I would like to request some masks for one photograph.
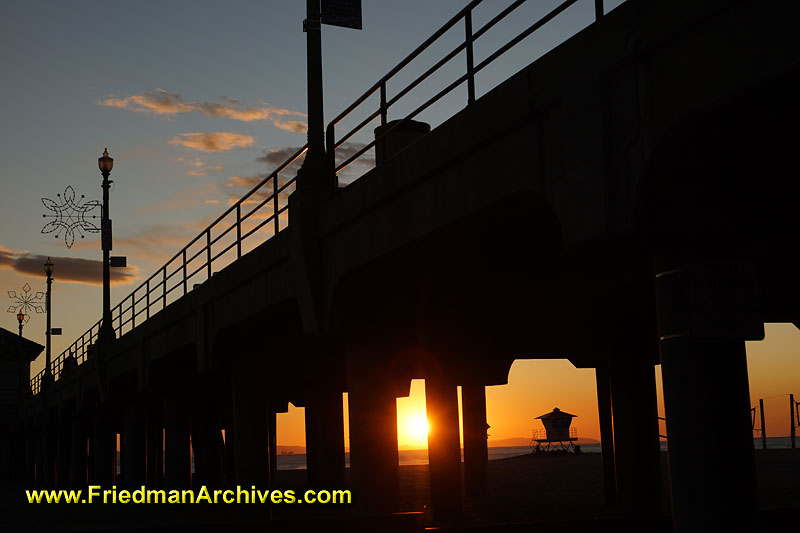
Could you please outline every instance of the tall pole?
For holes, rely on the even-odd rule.
[[[790,434],[791,447],[793,450],[796,446],[796,422],[795,415],[796,405],[793,394],[790,394],[790,423],[791,421]]]
[[[767,439],[765,425],[764,400],[760,398],[759,402],[760,412],[761,427],[762,449],[766,450],[767,446]]]
[[[101,243],[103,254],[103,314],[100,338],[103,341],[109,341],[115,338],[110,309],[110,252],[112,249],[112,233],[111,222],[109,212],[109,189],[112,182],[109,178],[113,163],[113,159],[108,156],[107,148],[105,149],[102,157],[98,159],[99,168],[103,177],[102,185],[103,193],[103,198],[101,218]]]
[[[52,293],[52,280],[53,264],[49,256],[44,266],[47,277],[46,280],[46,353],[45,372],[43,385],[52,381],[51,364],[51,315]]]
[[[298,189],[312,189],[327,192],[333,191],[335,181],[330,178],[330,166],[325,152],[324,135],[322,58],[321,31],[320,0],[307,0],[307,12],[304,27],[307,37],[307,93],[308,115],[308,150],[302,166],[298,174]]]
[[[23,335],[23,323],[25,316],[23,312],[19,311],[17,315],[17,317],[19,325],[19,336],[22,337]]]

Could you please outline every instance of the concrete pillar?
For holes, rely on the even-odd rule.
[[[351,484],[353,488],[354,501],[362,514],[374,515],[391,513],[396,511],[398,484],[397,409],[394,388],[390,378],[366,349],[353,348],[348,352],[347,375],[348,399],[349,404]]]
[[[88,478],[87,461],[88,457],[87,436],[82,415],[76,412],[71,421],[71,429],[70,480],[70,487],[74,489],[80,489],[88,486]]]
[[[25,437],[24,458],[25,464],[23,481],[32,487],[36,480],[35,471],[36,454],[35,453],[35,444],[36,440],[35,435],[35,430],[32,425],[26,424],[24,433]]]
[[[758,531],[756,484],[747,365],[744,341],[733,338],[699,338],[692,330],[692,298],[689,276],[681,263],[671,264],[661,259],[656,270],[656,287],[663,385],[668,443],[674,531]],[[698,441],[709,445],[705,453],[698,452]]]
[[[163,481],[163,407],[160,402],[156,402],[149,406],[147,420],[147,436],[146,449],[147,447],[146,470],[147,484],[151,486],[159,486]]]
[[[617,502],[616,471],[614,456],[614,449],[610,381],[608,370],[605,366],[597,366],[596,371],[596,384],[601,442],[602,469],[603,473],[605,502],[607,507],[615,507]]]
[[[127,407],[125,415],[121,452],[122,456],[122,476],[125,484],[129,487],[139,487],[146,483],[147,445],[147,426],[144,408],[137,402]]]
[[[217,426],[214,419],[206,413],[194,412],[192,419],[192,444],[195,460],[195,475],[192,480],[194,488],[202,485],[215,486],[220,486],[222,482],[222,467],[224,448],[221,431]]]
[[[342,397],[341,392],[335,389],[318,387],[309,400],[305,408],[306,452],[308,472],[308,482],[310,486],[323,487],[342,486],[344,482],[344,472],[345,466]]]
[[[116,435],[112,429],[110,418],[104,411],[99,410],[94,415],[92,421],[92,437],[90,445],[90,451],[92,466],[90,474],[90,480],[93,485],[110,486],[114,478],[115,457],[116,445]]]
[[[459,432],[457,387],[454,381],[446,376],[426,376],[425,384],[427,416],[429,423],[428,444],[431,504],[436,520],[457,515],[461,512],[461,456]]]
[[[258,376],[254,376],[245,369],[235,369],[232,379],[232,409],[234,472],[235,482],[243,486],[255,485],[259,488],[269,487],[269,448],[267,410],[267,402],[264,390]]]
[[[41,433],[41,461],[39,462],[40,470],[39,480],[44,486],[53,487],[55,483],[55,457],[56,453],[55,440],[55,431],[54,426],[56,421],[55,417],[50,416],[46,416]]]
[[[270,465],[270,480],[274,482],[277,470],[277,424],[276,411],[270,406],[268,410],[268,421],[269,443]]]
[[[63,412],[59,417],[57,426],[56,443],[56,486],[59,488],[68,488],[70,485],[70,476],[72,440],[72,428],[71,421],[74,415],[70,416]]]
[[[488,451],[485,386],[479,385],[462,385],[462,394],[463,427],[464,437],[464,478],[466,493],[471,496],[481,496],[487,492],[488,484]]]
[[[167,398],[164,403],[164,478],[165,486],[172,488],[189,488],[191,484],[190,425],[188,413],[178,400]]]
[[[620,355],[614,357],[610,365],[610,381],[613,428],[614,461],[616,472],[617,500],[620,509],[627,515],[637,515],[658,514],[661,509],[661,477],[657,403],[654,368],[648,355],[643,353],[641,357]]]

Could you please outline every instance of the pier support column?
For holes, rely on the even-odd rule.
[[[83,416],[79,413],[75,413],[71,421],[71,429],[70,480],[70,488],[77,489],[85,488],[88,484],[88,472],[87,468],[88,448],[87,443],[88,439],[84,425]]]
[[[488,486],[488,452],[485,385],[480,384],[462,385],[462,400],[464,443],[464,472],[466,493],[471,496],[480,496],[486,494]]]
[[[388,514],[396,510],[398,486],[397,406],[394,386],[382,367],[375,363],[369,350],[354,347],[348,352],[347,375],[350,426],[351,472],[351,484],[356,495],[354,499],[362,514]]]
[[[451,517],[461,512],[461,456],[459,432],[457,387],[454,381],[446,376],[437,375],[426,377],[425,386],[427,416],[430,424],[428,441],[431,505],[435,516],[438,519]]]
[[[167,398],[164,403],[164,477],[165,485],[169,488],[190,488],[191,482],[190,426],[188,412],[177,400]]]
[[[333,389],[320,387],[309,399],[305,408],[306,449],[309,486],[324,487],[341,486],[344,482],[344,471],[345,465],[342,396],[340,391]]]
[[[277,413],[275,409],[272,405],[272,400],[270,403],[268,410],[268,434],[269,444],[270,476],[270,480],[274,482],[277,470]]]
[[[61,412],[57,425],[56,444],[56,484],[58,488],[68,488],[70,484],[71,450],[72,448],[71,421],[74,415],[69,415],[65,412]]]
[[[217,426],[215,420],[209,417],[208,411],[203,412],[197,412],[193,414],[191,426],[192,440],[192,447],[194,451],[196,475],[192,479],[194,488],[202,485],[213,486],[219,486],[222,482],[223,441],[221,431]]]
[[[92,466],[90,476],[93,485],[110,486],[114,477],[115,456],[116,444],[116,436],[112,429],[110,418],[106,412],[98,409],[93,417],[92,424],[92,438],[90,444],[90,450]]]
[[[122,448],[122,474],[125,484],[129,487],[139,487],[146,483],[147,433],[147,425],[144,410],[138,403],[129,406],[125,414]]]
[[[699,294],[691,292],[690,275],[683,262],[668,262],[661,256],[656,263],[656,288],[663,384],[667,432],[674,530],[679,532],[692,531],[758,531],[758,523],[756,485],[747,364],[744,338],[748,323],[744,323],[738,341],[736,330],[727,338],[702,338],[694,331],[693,312],[707,287],[700,287]],[[717,311],[729,313],[716,321],[728,327],[743,315],[740,309],[733,308],[739,314],[731,314],[729,309],[717,307]],[[740,292],[743,285],[739,279],[734,278],[735,271],[727,271],[713,288],[734,280]],[[733,301],[740,293],[727,289],[724,302]],[[713,447],[705,453],[698,452],[698,439]]]
[[[267,402],[263,387],[259,381],[258,376],[248,373],[248,369],[234,369],[232,380],[232,437],[235,483],[244,486],[256,485],[257,488],[269,487],[269,442],[267,412]]]
[[[626,356],[621,354],[614,357],[610,366],[610,385],[614,435],[613,439],[618,505],[623,512],[628,515],[657,514],[661,508],[661,477],[657,403],[654,368],[647,353]]]
[[[616,471],[614,456],[614,447],[610,382],[608,371],[605,366],[598,366],[596,370],[596,383],[601,443],[601,451],[605,501],[607,507],[615,507],[617,500]]]
[[[163,480],[163,407],[160,402],[155,402],[148,407],[147,421],[146,448],[147,456],[146,469],[147,485],[155,487],[160,485]]]

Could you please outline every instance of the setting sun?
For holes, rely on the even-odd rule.
[[[421,414],[408,417],[405,424],[405,435],[408,440],[415,441],[423,441],[427,439],[428,431],[428,422],[425,415]]]

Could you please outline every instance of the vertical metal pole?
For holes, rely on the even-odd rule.
[[[112,232],[109,208],[109,190],[111,181],[109,179],[110,172],[102,172],[103,179],[102,183],[103,195],[101,226],[101,243],[103,254],[103,322],[101,330],[101,337],[104,341],[113,339],[115,337],[110,308],[110,252],[112,249]]]
[[[51,366],[51,300],[52,276],[50,271],[47,274],[46,287],[46,358],[44,382],[48,382],[52,379]],[[50,263],[50,259],[48,257],[48,263]]]
[[[182,253],[182,262],[183,284],[183,288],[184,296],[187,292],[187,263],[186,259],[187,253],[185,247]]]
[[[166,285],[167,281],[166,277],[166,265],[162,270],[162,287],[163,291],[162,294],[162,309],[163,309],[167,306],[166,297],[167,290]]]
[[[132,329],[135,328],[136,313],[135,308],[136,299],[135,298],[135,290],[131,295],[131,302],[132,324]]]
[[[276,173],[273,177],[273,205],[274,231],[274,235],[277,235],[280,230],[279,219],[279,203],[278,199],[279,195],[278,190],[278,174]]]
[[[791,424],[790,429],[790,435],[791,447],[793,450],[796,446],[796,425],[795,412],[796,406],[793,394],[790,394],[790,420]]]
[[[241,258],[242,253],[241,240],[242,239],[241,234],[241,205],[240,203],[236,205],[236,214],[237,220],[236,224],[237,240],[237,258]]]
[[[595,0],[595,10],[596,20],[598,20],[604,16],[604,4],[603,0]]]
[[[212,275],[212,268],[211,261],[212,263],[211,242],[211,236],[210,229],[206,231],[206,245],[207,267],[207,277],[209,280]]]
[[[146,282],[146,318],[149,319],[150,315],[150,277]]]
[[[380,85],[380,112],[381,126],[385,126],[387,122],[386,87],[385,81],[382,81]]]
[[[307,17],[304,26],[307,36],[307,56],[308,140],[309,146],[306,161],[315,159],[324,156],[323,94],[320,8],[320,0],[307,0]]]
[[[473,103],[475,100],[475,95],[474,76],[473,72],[474,68],[473,43],[472,22],[472,14],[470,9],[465,16],[465,33],[466,45],[465,50],[466,54],[467,70],[468,105]]]
[[[766,450],[767,446],[767,439],[765,425],[764,400],[760,398],[759,402],[760,414],[761,427],[762,449]]]

